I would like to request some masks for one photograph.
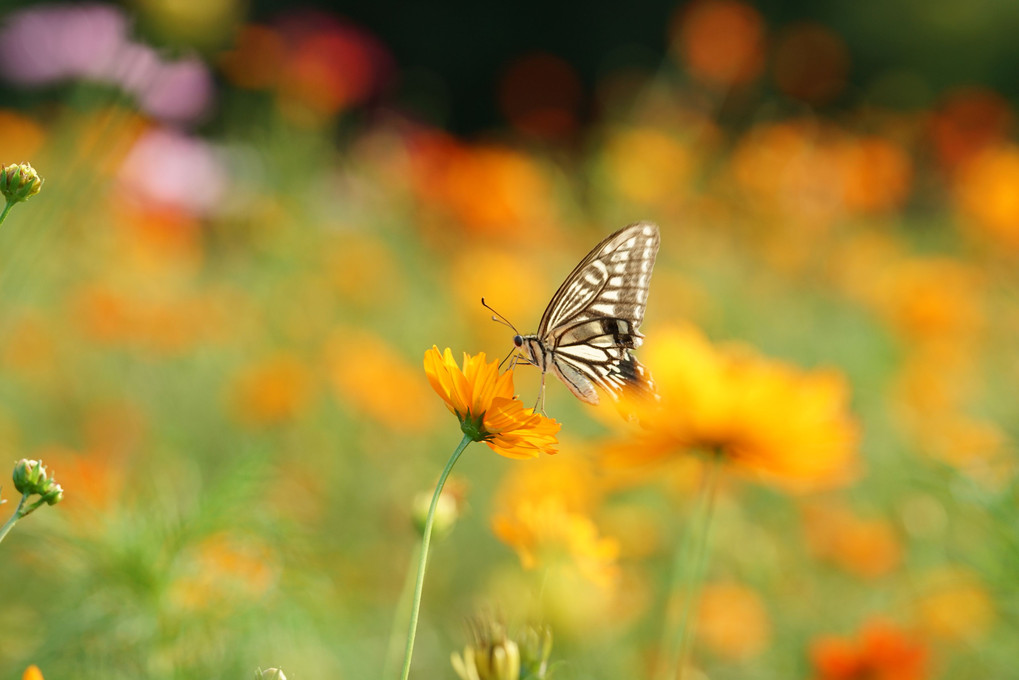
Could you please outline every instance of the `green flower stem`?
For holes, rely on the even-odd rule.
[[[382,676],[383,680],[389,680],[395,677],[395,667],[400,661],[400,642],[399,637],[403,624],[409,612],[415,581],[415,572],[412,565],[420,558],[421,548],[419,544],[408,566],[407,571],[398,601],[396,614],[393,621],[389,636]]]
[[[417,626],[432,528],[436,507],[446,480],[455,464],[466,447],[474,439],[469,435],[465,435],[451,456],[441,474],[431,501],[423,533],[419,558],[417,575],[411,612],[409,629],[403,668],[401,676],[402,680],[406,680],[409,676]]]
[[[704,475],[696,507],[674,559],[666,619],[661,640],[659,662],[656,676],[657,680],[673,680],[682,677],[684,663],[692,634],[691,614],[699,598],[700,590],[704,577],[711,530],[714,505],[722,461],[722,455],[713,452],[705,465]],[[677,615],[675,608],[682,601],[682,612]]]
[[[0,213],[0,225],[5,220],[8,214],[15,203],[15,202],[11,201],[7,201],[2,213]]]
[[[17,521],[24,516],[22,509],[27,499],[29,494],[23,494],[15,511],[9,519],[0,529],[0,541],[2,541]]]

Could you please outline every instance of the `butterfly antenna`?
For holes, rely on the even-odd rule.
[[[516,333],[519,335],[519,333],[513,324],[508,321],[507,319],[492,308],[485,302],[484,298],[481,298],[481,304],[487,309],[494,313],[493,320],[504,324],[511,328]]]

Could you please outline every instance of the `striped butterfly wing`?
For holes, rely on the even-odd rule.
[[[582,260],[561,285],[543,315],[536,335],[551,356],[551,367],[573,393],[584,402],[595,404],[600,400],[593,386],[598,386],[617,400],[627,392],[639,398],[654,398],[654,389],[649,374],[628,350],[639,347],[643,337],[638,330],[645,312],[651,274],[660,243],[658,227],[654,223],[640,222],[625,227],[604,239]]]

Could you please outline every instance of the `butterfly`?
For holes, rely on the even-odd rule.
[[[632,355],[630,350],[639,347],[643,339],[639,327],[644,317],[651,275],[660,243],[658,226],[649,222],[638,222],[625,227],[607,237],[587,254],[562,283],[542,315],[536,333],[529,335],[516,334],[512,339],[517,352],[513,362],[521,361],[538,367],[542,371],[539,397],[535,409],[544,412],[545,374],[551,370],[579,400],[591,404],[599,403],[598,387],[618,402],[625,395],[639,398],[655,398],[654,385],[648,372]],[[515,330],[507,320],[501,320]]]

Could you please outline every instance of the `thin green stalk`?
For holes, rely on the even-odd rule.
[[[660,645],[660,655],[656,678],[660,680],[681,680],[687,652],[692,635],[691,614],[698,599],[705,572],[713,512],[722,458],[720,454],[712,454],[706,465],[695,511],[690,520],[674,559],[666,620]],[[674,608],[682,600],[682,612],[677,615]]]
[[[471,436],[465,435],[451,456],[441,474],[431,501],[424,528],[418,564],[418,568],[405,656],[401,679],[407,680],[409,676],[419,614],[432,528],[435,512],[440,495],[447,478],[458,459],[468,444],[473,440]]]
[[[412,565],[419,559],[421,549],[419,544],[408,566],[404,581],[397,604],[397,610],[392,622],[382,674],[383,680],[389,680],[394,677],[395,668],[399,661],[399,633],[409,612],[415,581],[415,572]]]
[[[3,210],[0,214],[0,225],[5,220],[8,214],[15,203],[10,201],[8,201],[5,206]]]
[[[0,529],[0,541],[2,541],[17,521],[23,516],[21,511],[29,494],[23,494],[15,511],[6,523]]]

